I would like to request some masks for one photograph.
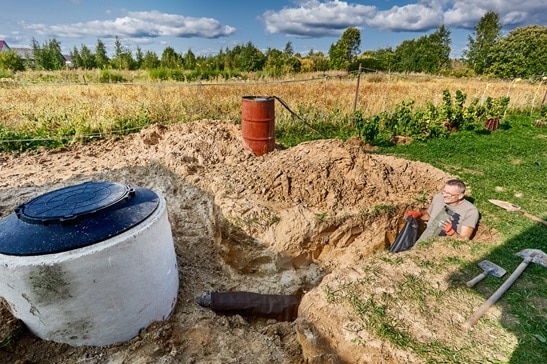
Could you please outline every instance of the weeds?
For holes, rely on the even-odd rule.
[[[384,292],[379,295],[371,294],[364,298],[358,293],[358,288],[347,285],[337,291],[326,291],[329,302],[334,303],[347,303],[351,307],[353,312],[360,321],[363,329],[386,341],[399,348],[412,351],[423,358],[434,358],[435,362],[451,362],[452,359],[458,362],[465,362],[465,356],[461,353],[457,351],[438,340],[434,340],[427,342],[421,342],[415,338],[406,324],[396,316],[396,312],[400,309],[397,305],[400,296],[393,296]],[[357,339],[355,341],[361,344],[367,344]],[[405,292],[411,291],[413,287],[408,287]]]
[[[381,204],[383,205],[377,205],[373,206],[369,213],[369,214],[371,217],[375,217],[383,213],[389,213],[394,211],[395,209],[396,208],[392,205],[385,205]]]
[[[124,130],[128,133],[137,131],[144,126],[159,123],[163,124],[211,118],[241,122],[241,97],[245,95],[276,95],[286,101],[306,123],[294,119],[286,109],[276,106],[276,141],[286,146],[294,146],[306,140],[329,138],[346,139],[360,134],[368,144],[387,145],[392,133],[412,136],[417,140],[427,140],[445,135],[448,131],[441,121],[440,114],[450,114],[452,124],[486,113],[487,108],[492,114],[505,115],[505,110],[525,109],[530,112],[529,103],[538,88],[533,85],[521,83],[511,88],[510,99],[496,103],[508,94],[506,82],[489,82],[490,99],[479,100],[475,97],[469,97],[473,102],[462,108],[463,95],[484,95],[485,82],[466,80],[450,80],[451,92],[456,92],[456,98],[449,103],[448,92],[444,96],[445,103],[435,101],[440,97],[438,90],[445,86],[447,80],[430,79],[426,83],[420,78],[401,81],[394,74],[385,82],[376,82],[375,75],[361,83],[363,95],[353,110],[355,80],[350,77],[329,77],[325,74],[306,76],[306,81],[278,79],[270,81],[251,74],[212,74],[198,80],[190,74],[175,74],[171,71],[156,69],[149,72],[133,72],[109,70],[93,71],[19,72],[9,83],[0,83],[0,127],[2,131],[0,149],[5,151],[30,149],[43,146],[47,148],[68,145],[75,141],[94,140],[98,137],[108,137],[113,130]],[[70,130],[42,132],[40,124],[48,120],[69,120],[74,129]],[[7,142],[15,139],[42,139],[41,143]]]
[[[315,216],[315,221],[319,224],[320,224],[326,221],[328,217],[328,213],[324,212],[320,212],[322,213],[316,213]]]

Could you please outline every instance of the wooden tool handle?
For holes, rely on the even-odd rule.
[[[487,272],[483,272],[471,280],[466,283],[467,287],[472,287],[482,280],[487,276]]]
[[[547,225],[547,221],[543,220],[540,218],[523,211],[520,211],[524,216],[529,218],[542,224]]]
[[[530,258],[526,258],[517,268],[511,275],[489,298],[467,321],[463,324],[464,328],[468,329],[475,324],[478,319],[504,294],[507,289],[511,286],[527,267],[531,260]]]

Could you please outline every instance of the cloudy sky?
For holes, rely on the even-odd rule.
[[[197,55],[216,54],[219,50],[251,42],[259,49],[276,48],[282,50],[290,40],[295,51],[305,55],[312,49],[327,54],[330,46],[339,39],[345,29],[355,27],[361,30],[361,51],[390,47],[395,47],[403,41],[430,34],[442,23],[451,31],[453,57],[459,57],[475,25],[488,10],[499,12],[504,34],[517,27],[535,24],[547,26],[547,0],[424,0],[420,1],[390,0],[367,1],[359,0],[105,0],[15,0],[3,2],[0,8],[0,40],[5,40],[10,47],[30,47],[33,37],[41,45],[53,38],[60,42],[64,53],[68,53],[75,47],[88,46],[93,52],[99,38],[105,44],[109,52],[113,51],[114,37],[119,37],[123,46],[132,50],[154,51],[160,56],[165,47],[173,47],[175,51],[184,54],[190,49]]]

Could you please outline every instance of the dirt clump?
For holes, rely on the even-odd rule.
[[[327,306],[312,314],[302,306],[304,318],[293,322],[219,315],[196,304],[195,297],[206,291],[248,291],[269,294],[304,294],[303,303],[309,304],[307,297],[315,297],[318,305],[324,288],[322,282],[361,265],[373,252],[384,250],[393,239],[404,211],[410,207],[424,207],[427,200],[450,176],[428,164],[379,155],[363,149],[358,141],[321,140],[303,143],[293,148],[279,148],[258,158],[241,146],[240,126],[230,121],[203,120],[190,123],[150,127],[127,137],[74,145],[60,150],[0,155],[0,218],[9,215],[16,206],[51,190],[88,181],[117,181],[151,189],[165,197],[179,266],[180,285],[176,307],[168,320],[152,324],[130,341],[105,347],[75,347],[41,340],[14,322],[5,306],[0,312],[4,338],[9,338],[0,351],[0,362],[43,363],[286,363],[325,362],[345,362],[348,350],[363,353],[368,349],[351,342],[351,338],[325,337],[324,326],[329,315]],[[384,362],[396,362],[402,356],[393,354]],[[324,344],[312,346],[306,337]]]

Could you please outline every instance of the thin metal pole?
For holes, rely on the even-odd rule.
[[[362,66],[360,62],[358,72],[357,83],[356,88],[354,101],[353,108],[353,114],[355,115],[358,97],[359,91],[360,81],[360,77],[362,69]],[[354,128],[355,126],[355,118],[353,124]]]

